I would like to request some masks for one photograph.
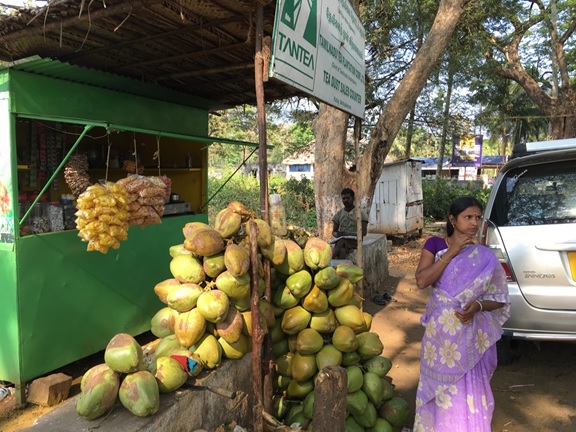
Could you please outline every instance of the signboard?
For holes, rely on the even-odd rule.
[[[452,166],[457,167],[481,167],[482,161],[482,151],[483,135],[462,135],[454,139],[452,159]]]
[[[8,92],[0,92],[0,243],[13,243],[15,234],[14,227],[14,217],[15,209],[12,197],[13,197],[12,180],[11,175],[12,171],[11,167],[10,132],[10,112],[9,107]]]
[[[278,0],[273,35],[270,76],[287,83],[337,108],[360,118],[364,118],[365,98],[365,65],[364,58],[365,32],[363,26],[348,0]]]

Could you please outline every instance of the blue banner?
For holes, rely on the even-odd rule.
[[[462,135],[454,139],[452,158],[452,167],[481,167],[482,161],[482,151],[483,135]]]

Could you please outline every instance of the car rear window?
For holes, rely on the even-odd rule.
[[[507,172],[499,186],[490,218],[497,226],[516,226],[550,224],[567,223],[576,223],[576,162],[568,161],[521,167]]]

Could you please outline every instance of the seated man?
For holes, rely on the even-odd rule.
[[[357,236],[356,213],[354,202],[355,193],[352,189],[346,188],[341,191],[341,196],[344,207],[337,212],[332,219],[333,225],[333,235],[336,239],[331,241],[333,248],[332,257],[335,259],[345,259],[348,253],[353,249],[357,249]],[[367,214],[361,210],[362,232],[363,237],[367,234],[368,218]]]

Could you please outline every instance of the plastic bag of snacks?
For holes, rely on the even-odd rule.
[[[131,225],[140,225],[142,228],[149,224],[160,224],[164,211],[165,194],[166,186],[160,177],[148,177],[136,175],[131,175],[118,181],[117,184],[124,186],[128,194],[128,201],[130,216],[128,223]]]
[[[126,240],[127,236],[129,214],[128,205],[128,195],[125,187],[114,182],[108,182],[104,184],[96,184],[89,186],[77,199],[76,226],[79,231],[78,235],[83,241],[88,242],[87,250],[100,252],[106,254],[110,247],[118,249],[122,240]]]

